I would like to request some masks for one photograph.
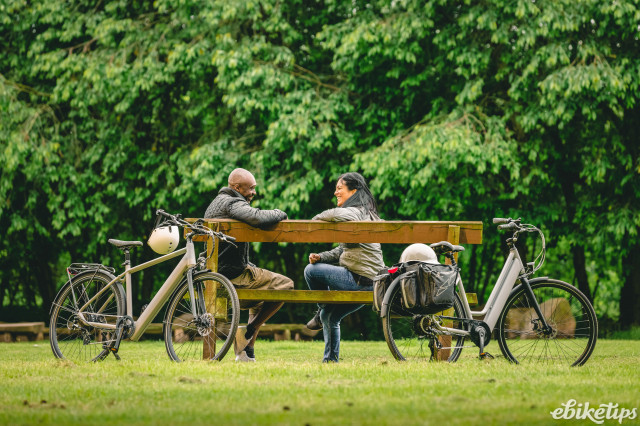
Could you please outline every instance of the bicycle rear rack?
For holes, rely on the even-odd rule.
[[[103,270],[113,274],[115,273],[115,268],[109,267],[101,264],[93,263],[71,263],[67,268],[67,274],[74,276],[83,272],[96,270],[97,271]]]

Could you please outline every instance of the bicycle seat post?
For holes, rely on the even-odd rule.
[[[455,257],[454,252],[449,251],[449,252],[444,253],[444,256],[448,259],[450,260],[452,266],[457,266],[457,263]]]
[[[123,251],[125,258],[125,260],[123,264],[121,265],[126,267],[128,264],[130,267],[130,253],[129,249],[124,249]]]

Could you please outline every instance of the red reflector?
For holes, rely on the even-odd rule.
[[[395,268],[388,269],[388,272],[392,274],[397,272],[399,268],[397,267],[393,267]]]

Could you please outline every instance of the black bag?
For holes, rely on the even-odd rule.
[[[451,265],[433,264],[421,262],[406,266],[406,272],[401,279],[400,284],[401,288],[403,305],[406,309],[415,314],[432,314],[443,311],[452,307],[454,302],[455,294],[455,286],[458,275],[458,270]]]
[[[380,313],[385,294],[390,285],[393,281],[401,272],[398,266],[394,266],[390,268],[385,267],[384,269],[380,270],[373,280],[373,305],[372,307],[374,311]]]

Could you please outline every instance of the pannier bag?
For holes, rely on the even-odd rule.
[[[385,267],[384,269],[380,270],[373,280],[373,311],[380,313],[385,294],[387,290],[395,278],[402,274],[397,265],[390,268]]]
[[[433,264],[420,262],[406,267],[406,272],[401,278],[400,284],[402,295],[402,301],[405,308],[415,314],[433,314],[450,308],[453,306],[455,295],[455,286],[458,275],[458,270],[451,265]]]

